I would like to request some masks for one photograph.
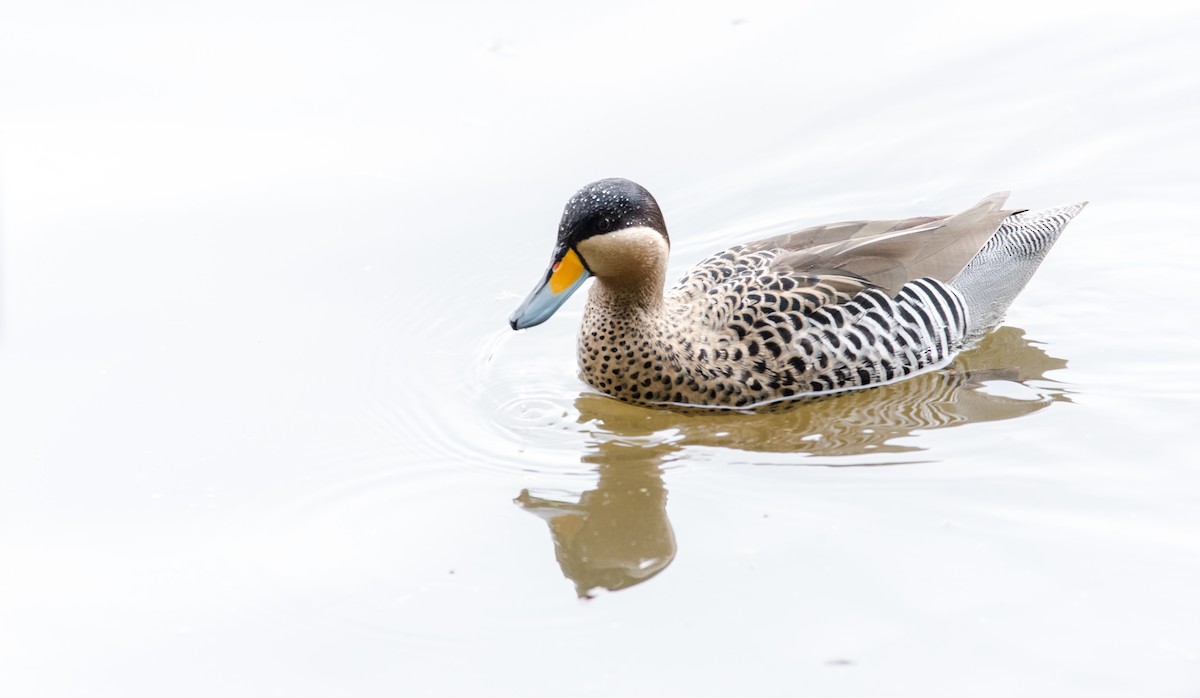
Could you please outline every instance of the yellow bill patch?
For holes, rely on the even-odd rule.
[[[580,277],[584,270],[583,264],[574,250],[569,248],[564,257],[553,265],[549,283],[550,290],[555,294],[561,293],[571,287]]]

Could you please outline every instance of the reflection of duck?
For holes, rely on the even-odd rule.
[[[585,186],[566,205],[550,270],[510,320],[516,330],[544,322],[588,276],[595,276],[579,335],[578,354],[583,378],[597,390],[626,402],[750,408],[768,402],[886,384],[944,366],[966,345],[994,326],[1082,204],[1032,213],[1001,209],[1007,195],[995,195],[954,216],[834,224],[807,229],[732,248],[700,262],[663,298],[669,239],[660,209],[648,191],[628,180],[608,179]]]
[[[560,567],[584,598],[595,588],[621,589],[646,581],[672,562],[677,548],[666,510],[666,491],[662,478],[663,465],[689,446],[723,446],[749,450],[836,456],[890,453],[919,450],[918,446],[893,443],[919,429],[931,429],[1020,417],[1068,399],[1061,389],[1044,386],[1045,372],[1066,367],[1066,361],[1049,356],[1026,340],[1021,329],[1003,327],[985,337],[979,347],[961,356],[949,368],[872,391],[848,393],[818,402],[796,403],[789,411],[748,415],[723,413],[680,414],[627,405],[588,393],[577,398],[578,419],[592,434],[592,444],[580,460],[593,466],[600,476],[597,485],[573,502],[540,498],[523,489],[515,502],[548,521]],[[1032,399],[1016,399],[989,392],[985,382],[1023,383]],[[661,439],[661,433],[673,434],[670,440]]]
[[[554,540],[557,560],[564,574],[574,582],[579,596],[587,598],[596,587],[616,590],[640,583],[659,573],[674,559],[676,548],[674,535],[666,513],[666,491],[662,478],[661,464],[665,456],[677,449],[669,444],[632,445],[606,440],[597,443],[594,452],[583,456],[583,462],[595,464],[600,479],[595,488],[582,494],[577,504],[534,497],[524,489],[515,502],[546,520]]]

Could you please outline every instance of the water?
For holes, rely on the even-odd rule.
[[[1184,696],[1200,691],[1200,478],[1190,436],[1196,427],[1200,338],[1187,296],[1196,292],[1200,96],[1194,9],[1180,2],[1123,6],[1017,3],[978,12],[962,6],[633,5],[281,5],[262,2],[188,9],[42,3],[0,9],[0,560],[0,694],[17,696],[654,695]],[[562,203],[583,183],[605,176],[629,176],[655,192],[673,234],[672,278],[713,250],[787,228],[836,220],[953,212],[998,189],[1030,209],[1090,200],[994,334],[944,372],[771,415],[680,415],[620,405],[589,392],[575,377],[574,336],[583,301],[575,298],[544,326],[513,334],[504,321],[546,264]]]

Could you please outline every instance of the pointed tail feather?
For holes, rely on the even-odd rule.
[[[1034,212],[1027,211],[1011,215],[1004,220],[997,231],[950,284],[964,295],[968,311],[967,342],[974,341],[999,323],[1012,301],[1028,282],[1069,221],[1083,209],[1087,202],[1081,202],[1073,205]]]

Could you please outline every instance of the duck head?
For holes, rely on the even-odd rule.
[[[627,179],[611,178],[591,183],[578,191],[565,206],[550,264],[542,279],[510,318],[512,329],[524,329],[546,321],[588,277],[593,276],[614,293],[660,298],[669,240],[661,211],[653,196],[643,187]]]

